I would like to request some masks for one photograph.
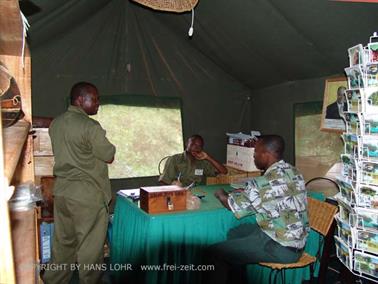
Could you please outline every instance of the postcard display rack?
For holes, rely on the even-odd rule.
[[[344,153],[340,155],[343,166],[341,175],[338,179],[340,190],[338,196],[339,212],[336,216],[338,231],[335,240],[337,256],[344,265],[354,274],[364,278],[378,282],[378,37],[375,32],[365,48],[360,44],[348,49],[350,67],[344,69],[348,79],[348,88],[345,93],[347,110],[343,115],[346,123],[346,130],[342,135],[344,142]]]

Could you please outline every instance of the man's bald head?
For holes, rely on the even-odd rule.
[[[90,83],[86,82],[79,82],[75,84],[74,84],[72,88],[71,89],[70,96],[70,100],[72,105],[75,105],[79,97],[81,97],[85,98],[95,90],[97,94],[97,87],[94,85]]]
[[[346,89],[347,88],[343,86],[339,86],[337,90],[337,102],[340,104],[344,102],[344,96]]]

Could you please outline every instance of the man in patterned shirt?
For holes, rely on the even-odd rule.
[[[248,264],[263,262],[291,263],[297,261],[301,255],[304,248],[309,230],[307,211],[307,196],[303,177],[297,169],[282,160],[284,145],[282,137],[275,135],[264,135],[259,138],[256,144],[254,157],[256,167],[264,171],[264,175],[253,179],[247,183],[245,189],[238,189],[229,194],[223,190],[216,191],[215,195],[225,207],[233,211],[237,218],[241,218],[247,215],[256,214],[256,224],[245,224],[230,230],[228,234],[228,240],[208,247],[206,255],[211,264],[215,264],[215,271],[206,276],[211,277],[214,283],[223,283],[227,281],[228,270],[232,267],[244,266]]]

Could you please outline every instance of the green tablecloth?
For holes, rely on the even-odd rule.
[[[206,197],[202,199],[200,210],[151,215],[146,213],[130,200],[121,196],[117,197],[112,230],[111,261],[111,270],[117,283],[144,283],[149,284],[160,283],[164,284],[169,283],[200,283],[201,273],[192,270],[192,268],[202,264],[202,255],[204,248],[211,244],[225,240],[229,229],[244,223],[255,223],[254,215],[239,220],[229,211],[225,209],[213,195],[214,191],[220,188],[231,190],[228,185],[214,185],[210,186],[200,186],[192,190],[200,194],[205,192]],[[256,265],[248,265],[249,283],[268,283],[270,269]],[[309,268],[289,270],[285,274],[287,283],[301,283],[301,279],[310,279]],[[313,255],[317,252],[319,244],[319,235],[315,232],[311,232],[306,248],[307,252]],[[148,267],[149,271],[141,271],[141,265],[158,265]]]

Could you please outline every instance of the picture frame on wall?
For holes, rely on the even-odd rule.
[[[326,79],[325,84],[325,88],[323,102],[322,116],[320,130],[324,131],[341,133],[346,130],[346,125],[345,120],[344,111],[347,111],[347,104],[346,100],[345,93],[348,88],[348,82],[346,77],[338,77],[336,78],[330,78]]]

